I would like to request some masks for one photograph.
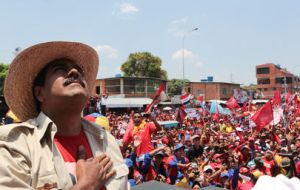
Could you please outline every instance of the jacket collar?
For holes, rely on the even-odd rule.
[[[36,126],[36,128],[38,135],[38,140],[40,141],[45,135],[49,128],[50,126],[51,128],[51,132],[57,132],[57,127],[53,121],[46,115],[42,112],[40,112],[38,116],[34,119],[31,119],[27,121],[30,124]],[[105,134],[105,129],[99,126],[94,123],[88,121],[82,118],[81,121],[83,127],[83,131],[91,134],[101,139],[103,139],[106,133]]]
[[[44,137],[46,132],[48,129],[48,128],[52,126],[51,131],[57,132],[57,128],[56,126],[51,119],[42,112],[40,112],[38,116],[36,118],[26,121],[32,125],[36,126],[37,136],[38,134],[38,139],[39,141]]]

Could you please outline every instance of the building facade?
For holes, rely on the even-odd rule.
[[[160,84],[162,83],[166,85],[167,80],[157,79],[159,78],[141,77],[112,77],[114,78],[97,79],[96,82],[95,89],[95,93],[98,95],[103,95],[103,94],[111,96],[114,95],[123,95],[126,97],[142,97],[153,98]]]
[[[262,95],[260,96],[268,99],[273,97],[275,91],[279,90],[283,93],[288,92],[294,93],[295,91],[299,91],[300,87],[300,78],[277,65],[270,63],[266,63],[268,64],[257,65],[256,67],[257,89],[260,93]]]
[[[196,98],[200,96],[203,96],[205,101],[217,99],[215,100],[228,100],[233,94],[235,89],[236,90],[240,91],[240,84],[231,83],[219,82],[190,82],[187,86],[187,90]]]

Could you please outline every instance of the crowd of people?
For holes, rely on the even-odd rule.
[[[53,41],[34,45],[19,53],[11,64],[4,84],[4,96],[8,106],[11,110],[7,115],[8,119],[4,121],[6,125],[0,127],[0,189],[84,189],[127,190],[131,186],[135,186],[148,181],[154,180],[190,189],[199,189],[203,187],[214,186],[226,189],[241,190],[251,189],[267,176],[278,176],[281,180],[300,176],[300,100],[298,94],[286,95],[282,102],[280,93],[274,94],[274,98],[259,109],[246,104],[242,107],[235,105],[232,97],[227,105],[232,112],[222,116],[216,107],[216,112],[211,112],[212,105],[204,104],[197,108],[192,108],[194,114],[186,114],[184,106],[168,111],[164,111],[156,107],[148,112],[132,111],[120,113],[109,112],[98,98],[90,98],[98,70],[99,60],[97,52],[90,46],[77,42]],[[165,126],[163,122],[179,120],[177,126]],[[296,186],[284,182],[288,187],[283,189],[299,189],[299,179]],[[273,111],[273,106],[282,110],[283,114],[278,111]],[[270,187],[263,183],[262,188]],[[96,112],[86,116],[87,112]]]
[[[300,176],[300,117],[292,111],[286,110],[285,117],[274,125],[271,123],[258,132],[249,117],[259,109],[257,108],[249,112],[241,109],[237,109],[229,115],[221,115],[216,118],[214,113],[209,113],[208,109],[200,108],[196,109],[197,117],[194,118],[187,116],[174,127],[165,127],[158,124],[167,121],[173,121],[178,119],[178,107],[172,110],[166,111],[156,108],[149,114],[139,112],[123,113],[107,112],[106,115],[109,121],[109,129],[118,142],[129,171],[128,177],[131,187],[147,181],[155,180],[185,188],[198,189],[208,186],[214,186],[221,187],[225,189],[238,189],[242,190],[251,189],[255,184],[259,177],[264,175],[275,176],[281,174],[289,178]]]

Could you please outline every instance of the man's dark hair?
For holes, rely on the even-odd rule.
[[[48,68],[52,65],[57,63],[66,61],[70,62],[71,61],[72,63],[72,60],[65,58],[59,58],[61,59],[56,59],[47,63],[45,67],[42,69],[41,70],[35,78],[33,83],[32,90],[33,95],[35,102],[38,113],[39,112],[41,111],[40,107],[40,103],[35,96],[34,89],[37,86],[43,86],[45,83],[46,75]]]

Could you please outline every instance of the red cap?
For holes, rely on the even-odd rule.
[[[251,138],[250,136],[249,141],[255,141],[255,140],[252,136]]]
[[[222,156],[222,154],[215,154],[213,157],[213,159],[216,159]]]
[[[241,167],[239,171],[241,174],[244,174],[249,172],[249,169],[246,167]]]
[[[164,144],[168,144],[169,142],[168,138],[166,137],[165,136],[162,140],[163,145]]]

